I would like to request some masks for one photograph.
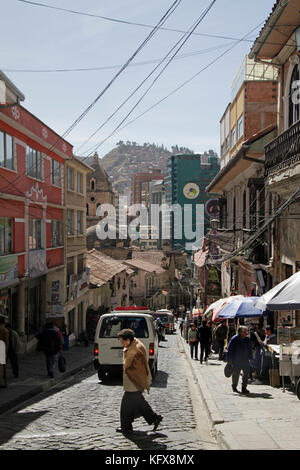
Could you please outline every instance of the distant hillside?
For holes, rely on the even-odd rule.
[[[155,144],[144,143],[143,145],[139,145],[135,142],[128,142],[119,141],[114,149],[104,156],[101,160],[103,166],[107,173],[111,178],[114,190],[118,193],[128,194],[130,190],[131,175],[140,172],[148,172],[154,169],[160,169],[165,175],[167,168],[167,162],[170,155],[178,153],[195,153],[191,150],[184,147],[173,146],[171,151],[162,145],[163,146],[158,146]]]

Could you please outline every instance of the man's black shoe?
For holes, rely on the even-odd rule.
[[[233,392],[239,393],[237,389],[237,387],[232,385],[232,388]]]
[[[248,394],[251,392],[245,388],[242,388],[242,389],[241,393],[244,394]]]
[[[116,427],[116,432],[122,433],[125,434],[129,434],[133,432],[133,429],[128,428],[124,428],[118,427],[117,429]]]
[[[158,414],[156,418],[155,418],[153,423],[154,425],[153,431],[155,431],[158,427],[160,423],[163,419],[163,416],[159,415]]]

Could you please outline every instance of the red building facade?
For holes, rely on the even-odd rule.
[[[58,306],[62,300],[64,259],[64,238],[63,234],[64,212],[64,161],[72,157],[72,146],[19,104],[25,98],[1,72],[0,77],[0,87],[2,91],[0,106],[0,311],[18,332],[26,336],[28,342],[42,326],[48,313],[53,313],[53,305]]]

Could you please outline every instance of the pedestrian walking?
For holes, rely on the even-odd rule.
[[[7,388],[6,364],[6,360],[8,351],[9,339],[9,333],[7,329],[5,327],[5,321],[3,317],[0,317],[0,388]]]
[[[190,326],[188,333],[188,342],[190,346],[190,352],[192,360],[194,355],[195,355],[195,359],[198,360],[198,339],[197,335],[198,333],[196,327],[194,323],[193,322]]]
[[[152,378],[148,363],[146,350],[142,342],[137,339],[133,330],[129,329],[123,329],[118,334],[120,342],[123,347],[123,383],[124,393],[121,404],[120,415],[121,426],[115,430],[118,432],[127,433],[132,433],[133,429],[132,424],[135,418],[143,416],[146,421],[149,425],[154,425],[153,431],[155,431],[164,417],[155,413],[149,404],[144,398],[143,393],[145,388],[149,394]]]
[[[248,394],[249,392],[247,388],[248,381],[250,369],[250,362],[252,359],[252,350],[251,341],[249,337],[247,336],[248,332],[248,328],[245,326],[240,326],[238,329],[238,334],[235,335],[230,339],[227,350],[227,362],[232,365],[233,369],[232,374],[232,389],[234,392],[238,392],[237,388],[239,377],[241,371],[243,372],[242,387],[242,394]]]
[[[200,362],[202,365],[203,359],[203,355],[206,363],[208,361],[208,357],[210,353],[210,349],[212,341],[212,331],[210,327],[207,324],[206,320],[203,320],[201,325],[199,329],[198,330],[198,339],[200,343]]]
[[[183,335],[184,321],[181,317],[180,322],[180,331],[182,337]]]
[[[9,358],[11,364],[14,377],[16,378],[19,376],[19,372],[18,355],[17,355],[19,348],[19,337],[18,333],[14,330],[13,331],[11,324],[6,322],[5,326],[9,333],[8,357],[8,360]]]
[[[54,378],[54,370],[56,362],[56,357],[58,352],[62,350],[62,346],[60,338],[58,333],[56,329],[53,322],[50,321],[45,324],[45,330],[41,333],[37,335],[38,342],[37,347],[37,352],[44,352],[46,359],[46,364],[48,375],[48,377]]]
[[[224,358],[224,347],[228,329],[226,325],[226,322],[223,322],[219,325],[218,325],[215,331],[215,337],[218,345],[219,353],[219,360],[223,360]]]

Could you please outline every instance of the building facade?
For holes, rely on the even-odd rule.
[[[66,160],[72,159],[72,146],[20,104],[24,97],[1,71],[0,78],[1,97],[0,116],[0,294],[0,311],[20,334],[24,345],[30,346],[32,340],[47,318],[53,314],[53,307],[61,308],[64,281],[64,239],[63,235],[65,201],[64,188],[64,166]]]
[[[63,297],[64,301],[63,314],[61,318],[66,327],[69,334],[73,333],[77,338],[86,328],[86,314],[89,303],[89,271],[86,260],[87,255],[86,240],[86,182],[88,174],[93,173],[93,169],[75,156],[72,160],[68,160],[65,165],[65,222],[65,227],[64,234],[65,240],[64,277],[64,290]]]
[[[284,3],[277,1],[274,6],[250,52],[250,56],[259,63],[271,62],[278,68],[280,87],[278,98],[277,137],[267,144],[265,148],[265,177],[267,190],[271,193],[272,203],[269,220],[266,230],[270,233],[269,242],[271,247],[269,261],[274,283],[280,282],[300,269],[300,253],[299,218],[300,208],[299,199],[300,169],[300,101],[299,97],[300,61],[299,57],[300,47],[299,5],[296,0],[291,0]]]
[[[208,227],[206,219],[204,215],[204,211],[196,213],[197,205],[205,205],[209,198],[205,190],[206,187],[218,172],[220,167],[218,156],[212,150],[207,154],[186,154],[170,155],[168,163],[168,173],[165,179],[166,193],[166,203],[170,206],[177,206],[179,212],[176,219],[174,210],[170,215],[171,237],[171,245],[172,249],[182,249],[190,251],[196,246],[198,242],[196,230],[199,224],[202,224],[202,237],[206,232]]]

